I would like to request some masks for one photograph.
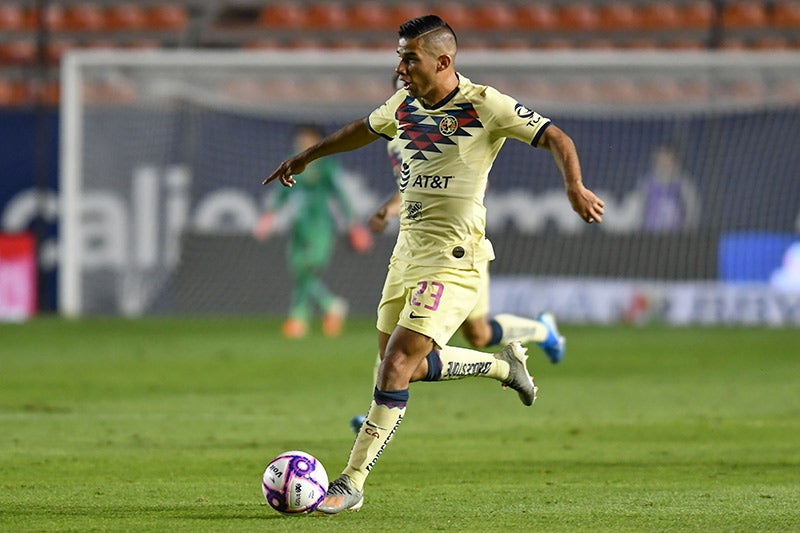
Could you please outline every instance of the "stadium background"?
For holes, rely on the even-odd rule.
[[[38,244],[38,308],[45,313],[57,310],[58,154],[60,60],[69,49],[222,49],[306,51],[321,54],[328,50],[392,50],[397,22],[428,11],[439,13],[455,26],[465,51],[486,49],[510,52],[667,50],[682,53],[717,51],[730,54],[755,50],[795,53],[800,45],[800,1],[766,2],[553,1],[549,3],[503,2],[437,2],[431,7],[411,2],[32,2],[4,2],[0,8],[0,174],[0,229],[7,233],[30,232]],[[578,138],[585,169],[603,168],[603,174],[616,177],[601,187],[621,199],[635,188],[655,146],[679,137],[687,172],[695,177],[704,203],[697,228],[670,235],[641,234],[633,224],[597,234],[577,234],[551,219],[535,231],[545,255],[532,248],[514,221],[495,221],[490,229],[499,254],[494,275],[616,280],[767,282],[797,235],[800,189],[797,184],[798,152],[791,147],[798,124],[799,80],[789,77],[782,86],[768,88],[784,100],[780,112],[747,110],[722,117],[676,118],[661,116],[642,125],[640,120],[622,117],[610,126],[623,144],[634,147],[616,160],[598,152],[592,140],[607,134],[608,120],[577,116],[558,118],[559,125]],[[187,235],[176,275],[159,297],[149,302],[147,312],[282,314],[288,299],[282,237],[257,248],[242,235]],[[353,301],[355,313],[370,316],[392,238],[379,238],[374,253],[358,258],[341,246],[328,276],[332,283],[349,294],[366,295]],[[223,129],[210,111],[196,120],[201,153],[210,154],[229,130],[251,129],[250,139],[269,141],[273,154],[288,154],[290,121],[237,119]],[[369,178],[372,201],[391,192],[388,169],[381,145],[341,157],[345,166]],[[605,97],[641,103],[641,95],[618,83],[587,97],[585,87],[574,88],[574,95],[602,107]],[[98,295],[85,313],[114,314],[121,312],[113,297],[103,298],[116,283],[101,276],[92,289]],[[209,158],[192,166],[194,184],[212,190],[225,162]],[[492,175],[519,174],[515,160],[526,148],[509,142]],[[732,317],[732,322],[795,324],[800,320],[795,299],[789,301],[778,319]],[[765,88],[741,78],[728,89],[746,105],[760,98]],[[118,122],[118,128],[147,135],[148,115],[103,117]],[[240,176],[259,176],[274,166],[278,156],[245,161]],[[240,284],[219,284],[214,257],[243,257],[225,265],[229,276]],[[114,161],[123,176],[131,176],[137,162]],[[245,179],[227,185],[242,187],[254,195],[263,193]],[[529,185],[531,194],[545,194],[550,188],[541,180]],[[719,132],[737,132],[736,142],[721,143]],[[668,98],[692,99],[692,93],[684,87]],[[500,181],[495,192],[511,194],[517,189]],[[706,167],[709,152],[720,165],[710,173]],[[330,130],[342,121],[330,118],[325,124]],[[354,271],[376,274],[352,279]],[[764,140],[764,130],[775,136]]]

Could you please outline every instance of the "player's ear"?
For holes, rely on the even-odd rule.
[[[437,59],[437,72],[446,70],[452,63],[452,57],[446,54],[441,54]]]

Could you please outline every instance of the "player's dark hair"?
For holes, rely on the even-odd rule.
[[[455,33],[449,25],[442,19],[439,16],[431,14],[415,18],[407,21],[400,26],[399,32],[399,37],[407,39],[413,39],[431,31],[443,28],[450,32],[457,44],[457,39]]]

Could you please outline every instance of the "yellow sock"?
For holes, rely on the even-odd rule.
[[[367,477],[403,419],[408,398],[408,389],[397,391],[379,391],[376,387],[374,397],[365,421],[361,427],[352,448],[347,465],[342,473],[348,476],[358,490],[362,490]]]
[[[488,353],[470,349],[450,346],[444,346],[437,352],[440,362],[441,374],[438,380],[452,380],[472,376],[478,376],[489,377],[501,381],[507,379],[510,371],[508,363],[495,357],[494,353]],[[429,356],[428,363],[430,367],[433,363]]]

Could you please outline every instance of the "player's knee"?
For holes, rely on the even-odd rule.
[[[463,333],[466,341],[473,347],[480,348],[484,347],[484,344],[482,344],[480,336],[474,332],[470,331],[464,331]]]
[[[424,362],[424,356],[420,358],[401,350],[388,350],[381,362],[378,377],[379,385],[391,388],[381,390],[393,390],[391,387],[395,387],[399,384],[404,384],[421,379],[420,375],[428,369],[421,367],[421,358]]]

